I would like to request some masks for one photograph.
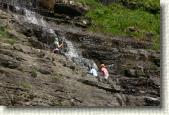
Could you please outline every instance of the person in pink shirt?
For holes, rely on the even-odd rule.
[[[103,64],[100,65],[101,70],[100,68],[101,74],[101,76],[104,77],[105,80],[108,80],[109,74],[107,69],[105,65]]]

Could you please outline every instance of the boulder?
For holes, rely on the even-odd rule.
[[[72,4],[57,3],[56,3],[54,7],[54,12],[60,14],[67,15],[71,17],[81,16],[85,14],[87,11],[88,10],[84,7],[79,7],[78,5]]]
[[[56,0],[39,0],[39,7],[41,7],[45,9],[52,10],[53,10],[54,6]]]

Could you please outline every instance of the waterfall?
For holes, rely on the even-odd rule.
[[[16,12],[18,12],[20,9],[20,7],[16,6],[15,7]]]
[[[35,12],[32,12],[26,9],[25,10],[25,21],[27,21],[33,24],[35,24],[39,25],[39,23],[36,17]]]
[[[48,27],[48,23],[47,25],[46,21],[44,21],[43,16],[41,16],[36,13],[26,9],[24,9],[25,13],[25,21],[30,22],[30,23],[38,25],[44,27]],[[38,17],[38,18],[37,19],[37,17]],[[53,33],[54,33],[54,32],[53,31]]]
[[[67,51],[65,52],[64,53],[66,57],[70,60],[71,60],[75,63],[84,67],[89,67],[89,66],[91,67],[92,66],[97,69],[98,69],[98,68],[95,62],[92,60],[84,58],[80,55],[78,53],[72,42],[64,38],[64,36],[59,36],[63,38],[61,39],[66,41],[65,42],[67,47]],[[31,11],[24,8],[23,9],[19,7],[16,7],[16,10],[24,10],[25,18],[24,16],[24,21],[29,23],[37,25],[43,27],[43,30],[47,32],[47,33],[52,35],[57,36],[54,30],[50,26],[43,18],[44,17],[36,13]]]
[[[66,41],[68,51],[65,53],[66,57],[68,57],[69,60],[71,60],[78,65],[85,67],[94,67],[97,71],[98,69],[98,68],[96,64],[93,60],[85,58],[80,55],[79,55],[77,51],[73,45],[74,44],[70,41],[65,39],[65,43]]]
[[[36,13],[26,9],[24,9],[25,13],[25,22],[28,22],[32,24],[38,25],[44,27],[44,28],[47,32],[47,33],[51,34],[55,36],[57,36],[55,33],[55,32],[43,18],[44,17],[37,14]],[[71,41],[65,39],[65,41],[67,45],[68,52],[65,53],[66,56],[70,59],[74,57],[77,58],[78,56],[78,54]],[[17,7],[15,8],[19,10],[19,7]],[[64,39],[63,37],[62,39]]]
[[[47,25],[46,21],[44,21],[43,16],[40,20],[43,27],[46,27]]]
[[[55,31],[53,29],[49,28],[48,30],[50,34],[52,34],[56,36]]]
[[[65,55],[70,59],[74,57],[74,58],[78,58],[79,57],[78,54],[71,41],[67,40],[64,41],[66,42],[68,51]]]

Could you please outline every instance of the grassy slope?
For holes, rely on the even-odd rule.
[[[100,32],[116,36],[131,36],[136,39],[143,40],[147,39],[146,33],[151,33],[154,35],[153,38],[153,44],[152,49],[159,50],[160,48],[160,14],[159,10],[160,8],[160,4],[159,0],[122,0],[118,3],[114,3],[107,6],[103,5],[100,3],[94,0],[77,0],[89,6],[90,8],[89,12],[86,15],[92,19],[92,25],[89,29],[96,32]],[[122,5],[126,4],[129,6],[133,6],[131,7],[126,7]],[[136,31],[129,31],[129,28],[132,28]]]
[[[0,41],[2,41],[6,43],[10,43],[12,45],[16,43],[16,38],[9,35],[6,29],[7,28],[1,27],[0,28]]]

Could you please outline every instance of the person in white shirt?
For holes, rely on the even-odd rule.
[[[61,53],[61,49],[63,48],[63,40],[61,44],[59,44],[59,40],[56,36],[55,38],[54,45],[55,45],[55,49],[52,51],[55,53]]]
[[[93,67],[92,67],[89,72],[90,74],[96,77],[98,76],[98,74],[97,70]]]

